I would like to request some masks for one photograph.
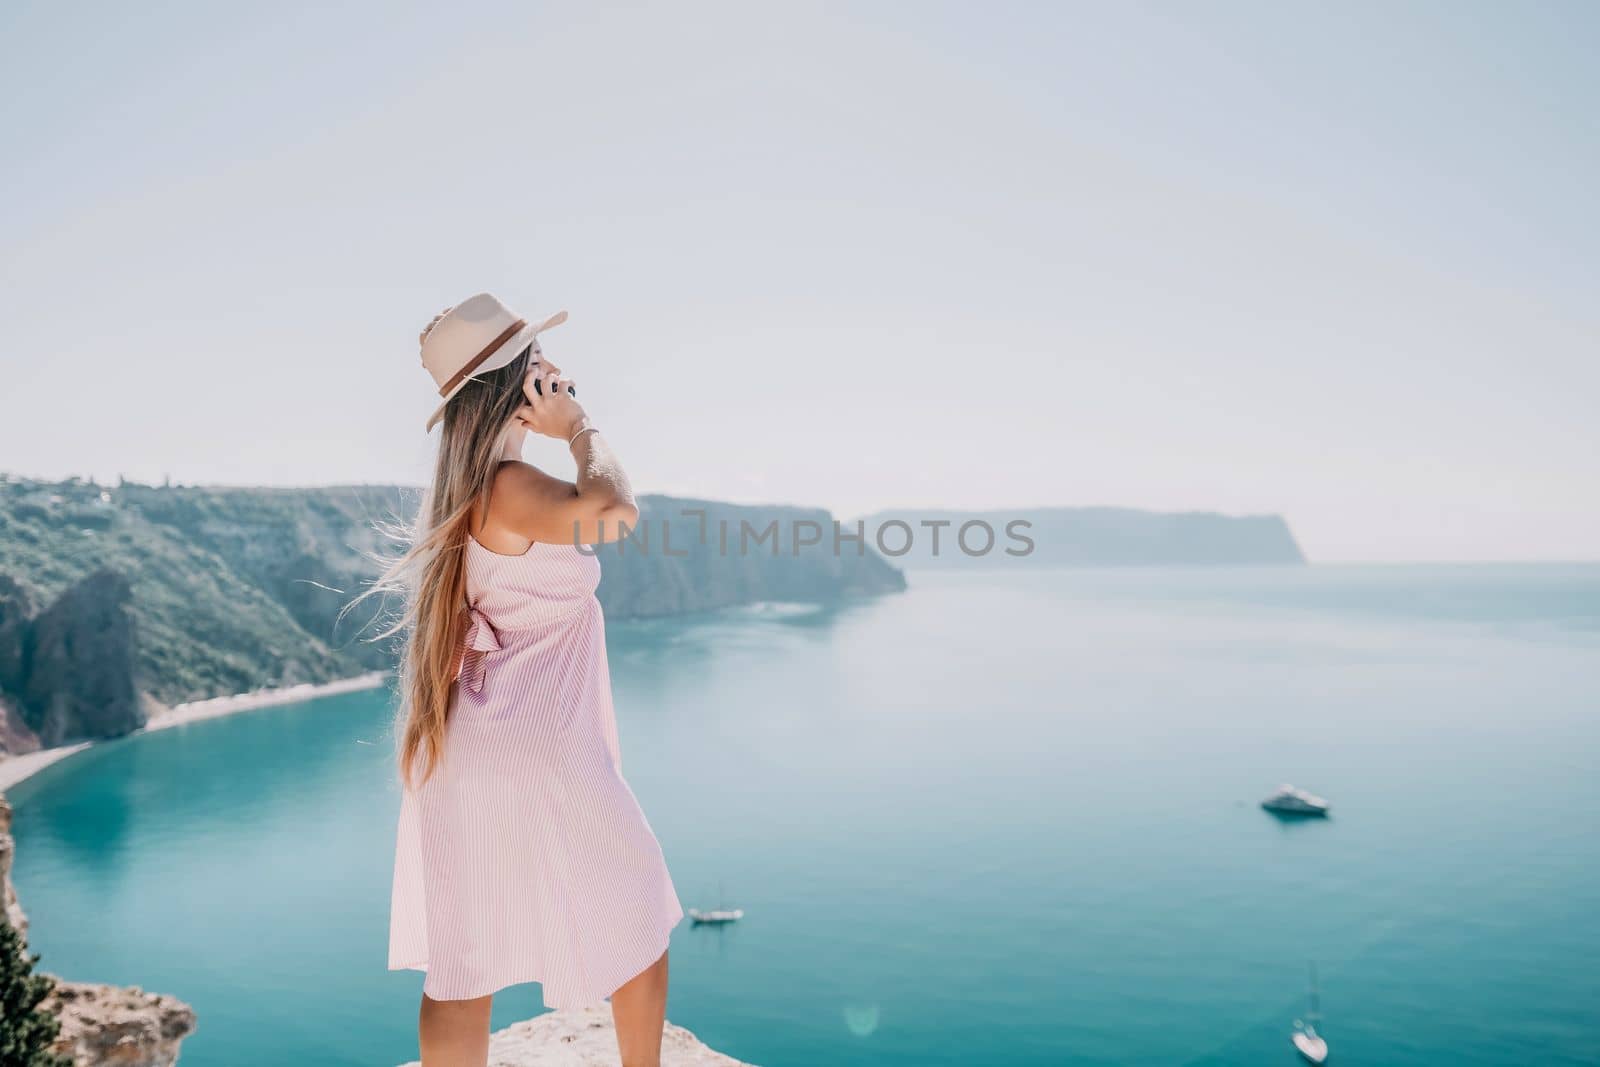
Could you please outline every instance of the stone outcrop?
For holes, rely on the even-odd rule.
[[[178,1062],[180,1042],[197,1027],[194,1010],[174,997],[144,992],[136,987],[125,988],[57,980],[55,991],[41,1005],[58,1016],[62,1029],[53,1049],[72,1058],[75,1067],[171,1067]]]
[[[20,691],[24,675],[24,648],[34,607],[27,589],[9,575],[0,572],[0,753],[19,754],[36,750],[41,746],[38,737],[23,719],[15,694]]]
[[[28,930],[28,920],[20,904],[10,876],[14,859],[14,839],[11,834],[12,810],[9,802],[0,794],[0,880],[3,884],[3,894],[6,919],[24,940]]]
[[[610,1009],[602,1007],[551,1012],[496,1032],[491,1039],[489,1067],[618,1067],[619,1057]],[[664,1067],[747,1067],[751,1066],[708,1048],[690,1032],[669,1022],[664,1033],[661,1062]],[[415,1061],[405,1067],[420,1067]]]
[[[196,1029],[196,1017],[192,1007],[170,996],[147,993],[135,987],[126,988],[56,979],[56,988],[41,1006],[57,1016],[62,1026],[53,1050],[70,1058],[75,1067],[172,1067],[177,1063],[181,1041]],[[3,884],[6,916],[19,933],[26,934],[27,922],[10,879],[15,843],[10,833],[12,809],[4,797],[0,795],[0,880]]]
[[[41,748],[39,738],[27,724],[13,699],[0,690],[0,754],[11,755],[19,755],[37,751]]]
[[[44,747],[126,734],[144,725],[144,709],[134,681],[134,638],[129,606],[132,591],[127,577],[117,572],[102,568],[72,586],[28,624],[24,642],[19,704],[23,719]]]

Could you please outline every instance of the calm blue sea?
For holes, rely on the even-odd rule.
[[[661,840],[685,904],[738,903],[749,916],[735,928],[676,930],[669,1016],[723,1051],[761,1065],[1293,1064],[1289,1027],[1303,1009],[1308,960],[1318,962],[1332,1058],[1344,1065],[1596,1064],[1600,1050],[1600,565],[914,573],[909,593],[821,613],[775,607],[610,629],[626,771]],[[412,1056],[419,975],[384,971],[394,814],[388,694],[372,691],[254,713],[96,747],[16,788],[17,882],[49,971],[175,993],[198,1008],[201,1027],[182,1053],[185,1067],[395,1064]],[[1335,804],[1327,823],[1279,823],[1255,803],[1284,780],[1324,794]],[[501,1026],[538,1009],[534,986],[503,993],[495,1018]]]

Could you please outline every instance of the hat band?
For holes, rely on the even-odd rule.
[[[527,325],[526,319],[518,319],[464,365],[438,390],[442,397],[447,396],[459,384],[468,377],[506,342]]]

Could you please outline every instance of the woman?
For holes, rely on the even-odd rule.
[[[577,547],[615,540],[638,516],[626,475],[558,368],[543,357],[536,336],[565,320],[565,311],[532,326],[490,294],[480,294],[438,315],[421,334],[422,359],[445,401],[427,424],[444,423],[433,477],[407,551],[378,585],[406,591],[399,753],[403,790],[393,888],[389,967],[426,970],[418,1026],[423,1067],[482,1067],[487,1061],[491,996],[508,985],[538,980],[549,1008],[579,1007],[610,997],[624,1067],[657,1067],[664,1021],[669,933],[683,914],[657,842],[621,772],[600,606],[593,594],[601,574],[597,558]],[[567,443],[578,465],[573,483],[521,462],[521,447],[530,431]]]

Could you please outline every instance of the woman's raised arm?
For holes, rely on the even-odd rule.
[[[535,390],[531,372],[525,392],[530,403],[517,411],[517,420],[531,431],[567,441],[577,464],[576,482],[564,481],[523,462],[512,462],[501,465],[491,499],[492,522],[530,539],[548,543],[593,544],[615,541],[638,522],[638,511],[631,486],[617,457],[568,389],[571,383],[552,374],[540,378],[542,390]]]

